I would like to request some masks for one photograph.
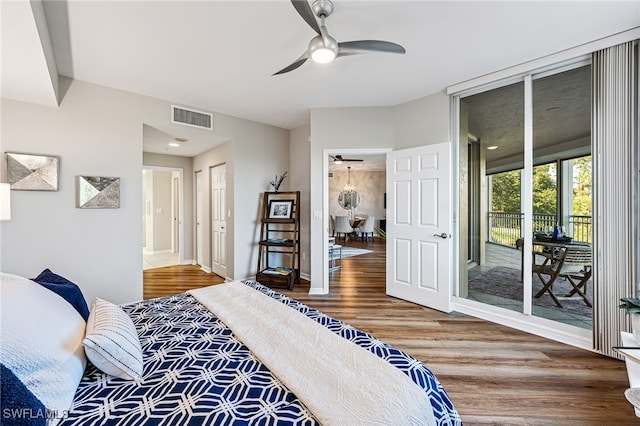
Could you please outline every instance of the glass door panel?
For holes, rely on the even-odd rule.
[[[522,191],[521,172],[524,162],[524,83],[520,82],[459,99],[460,101],[460,200],[464,200],[460,207],[460,279],[459,296],[483,303],[519,312],[523,311],[522,282],[522,258],[519,243],[522,232]]]
[[[591,253],[591,212],[590,65],[533,79],[533,177],[531,198],[533,215],[533,228],[530,232],[533,237],[532,315],[579,327],[592,329],[592,302]]]

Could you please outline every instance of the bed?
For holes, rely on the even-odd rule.
[[[431,371],[419,361],[372,336],[254,281],[228,283],[186,293],[119,306],[96,299],[86,321],[78,308],[73,308],[75,323],[86,324],[82,332],[64,331],[65,339],[79,342],[90,361],[75,361],[69,382],[78,381],[67,399],[52,403],[43,390],[33,392],[41,405],[20,411],[14,407],[31,407],[22,401],[6,401],[5,376],[15,370],[19,380],[29,389],[35,385],[20,369],[19,358],[26,354],[7,354],[6,342],[13,337],[5,332],[11,321],[7,316],[25,316],[24,310],[14,307],[25,302],[20,297],[58,299],[70,306],[63,298],[29,280],[13,283],[17,279],[4,273],[1,297],[2,305],[3,425],[36,416],[43,424],[77,425],[202,424],[228,425],[411,424],[459,425],[463,424],[446,392]],[[125,324],[131,322],[133,332],[115,345],[122,353],[102,353],[102,359],[94,352],[104,350],[100,328],[105,324],[123,328],[114,335],[116,340],[127,334]],[[80,350],[72,345],[66,352],[69,359],[81,358]],[[62,308],[62,304],[46,300],[47,309]],[[13,294],[24,291],[21,286],[29,286],[31,292],[24,297]],[[39,336],[52,333],[53,325],[46,325]],[[35,348],[46,354],[53,352],[49,349]],[[103,309],[111,313],[100,318]],[[59,383],[52,392],[60,393]]]

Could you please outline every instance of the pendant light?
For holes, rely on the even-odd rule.
[[[350,171],[351,167],[348,167],[348,182],[340,193],[338,197],[338,202],[341,207],[348,210],[352,213],[355,208],[359,205],[360,201],[360,197],[358,193],[353,186],[350,181]]]

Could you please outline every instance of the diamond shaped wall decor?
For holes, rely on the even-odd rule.
[[[11,190],[58,191],[59,157],[53,156],[29,154],[6,152],[6,166],[7,182],[11,184]]]
[[[78,176],[77,177],[77,191],[76,195],[77,201],[77,207],[86,209],[95,208],[120,208],[120,178],[116,177]]]

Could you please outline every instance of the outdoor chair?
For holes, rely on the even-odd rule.
[[[586,295],[587,289],[587,284],[592,275],[592,249],[591,245],[568,245],[567,249],[559,276],[567,279],[573,288],[565,297],[571,297],[577,294],[581,297],[587,306],[592,307],[592,304]]]
[[[532,270],[538,277],[543,284],[543,288],[535,294],[535,298],[539,298],[546,293],[548,293],[556,305],[561,308],[563,307],[553,290],[553,285],[558,278],[564,278],[572,285],[572,290],[561,298],[568,298],[572,297],[576,294],[582,298],[585,304],[591,307],[593,306],[586,295],[586,285],[592,274],[591,267],[592,249],[590,245],[567,245],[561,248],[551,250],[551,252],[534,252],[534,263],[532,266]],[[543,258],[542,263],[538,264],[537,259],[538,255]]]

